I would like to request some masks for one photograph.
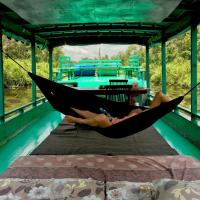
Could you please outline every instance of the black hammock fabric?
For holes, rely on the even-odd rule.
[[[103,108],[107,111],[113,116],[118,117],[122,117],[126,115],[133,109],[139,107],[129,105],[125,103],[110,101],[104,98],[73,88],[63,85],[36,75],[29,72],[28,74],[40,89],[49,102],[53,107],[53,108],[66,115],[73,113],[70,107],[72,107],[84,110],[89,110],[96,113],[100,113],[100,108]],[[105,136],[111,138],[120,138],[128,136],[134,134],[147,128],[159,119],[174,109],[183,100],[184,96],[181,96],[166,103],[164,103],[154,108],[145,111],[127,119],[112,125],[112,126],[106,128],[102,128],[92,127],[96,131]]]

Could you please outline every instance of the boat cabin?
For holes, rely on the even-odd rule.
[[[5,112],[5,86],[4,61],[5,57],[22,68],[24,67],[15,59],[9,56],[9,51],[6,55],[2,43],[2,36],[31,45],[31,73],[38,75],[36,52],[37,47],[48,50],[48,79],[57,83],[71,85],[91,93],[88,86],[98,87],[109,83],[109,79],[123,79],[118,74],[123,74],[123,78],[127,80],[128,84],[132,84],[138,79],[139,87],[137,95],[142,95],[145,90],[147,100],[152,101],[151,64],[151,48],[160,47],[161,55],[161,90],[163,94],[168,94],[167,80],[171,79],[167,75],[167,43],[188,31],[190,35],[190,88],[196,86],[200,80],[198,61],[198,27],[200,20],[200,0],[143,0],[139,1],[133,0],[102,1],[90,0],[69,1],[53,0],[24,1],[10,0],[0,0],[0,192],[0,199],[11,195],[10,190],[5,185],[6,180],[10,188],[16,188],[13,197],[40,199],[56,199],[60,198],[83,199],[115,199],[116,195],[121,199],[133,199],[134,194],[139,198],[142,194],[152,198],[152,195],[160,195],[158,199],[176,199],[172,191],[184,185],[184,191],[181,195],[187,195],[185,199],[200,198],[198,194],[200,186],[200,87],[195,87],[189,95],[189,109],[179,105],[171,112],[160,119],[150,127],[136,134],[120,139],[113,139],[105,137],[94,131],[81,126],[77,126],[66,122],[62,113],[54,109],[45,97],[38,98],[36,84],[32,80],[31,93],[31,99],[30,103]],[[92,45],[94,44],[130,44],[136,44],[145,47],[145,65],[144,69],[137,62],[141,57],[130,55],[129,66],[122,66],[121,59],[105,60],[101,59],[95,60],[83,59],[73,65],[69,56],[61,56],[57,67],[53,68],[53,56],[55,48],[65,45]],[[46,189],[43,196],[37,197],[33,190]],[[102,81],[100,85],[96,85],[94,78]],[[195,184],[193,189],[198,192],[186,192]],[[61,186],[60,192],[54,188]],[[102,95],[104,90],[96,95]],[[26,178],[29,182],[23,182]],[[169,188],[165,185],[171,185]]]

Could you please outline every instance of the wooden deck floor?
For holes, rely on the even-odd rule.
[[[62,123],[51,133],[41,145],[32,152],[32,155],[58,155],[81,154],[96,154],[119,155],[175,155],[178,153],[173,149],[172,149],[153,127],[147,129],[134,135],[125,138],[119,139],[113,139],[105,137],[94,131],[78,127],[78,129],[73,126],[66,125],[65,123]]]

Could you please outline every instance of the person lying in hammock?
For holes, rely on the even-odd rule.
[[[122,118],[113,117],[108,114],[104,109],[100,109],[102,110],[102,114],[99,114],[95,113],[85,110],[80,110],[76,108],[70,108],[74,111],[79,115],[82,117],[82,118],[66,115],[65,120],[69,123],[74,123],[87,125],[95,127],[104,128],[108,127],[114,124],[124,120],[128,118],[136,115],[142,112],[145,112],[145,109],[144,111],[138,108],[137,109],[133,109],[128,115]],[[169,97],[162,94],[162,92],[158,92],[155,96],[152,102],[151,101],[150,109],[160,105],[162,103],[167,102],[171,99]]]

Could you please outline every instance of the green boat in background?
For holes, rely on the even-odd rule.
[[[31,44],[31,53],[32,73],[37,74],[36,65],[36,47],[48,49],[49,55],[49,79],[63,84],[83,88],[91,87],[96,88],[109,84],[109,80],[114,79],[124,79],[128,80],[128,84],[137,85],[137,87],[151,90],[150,63],[150,49],[155,46],[161,45],[162,69],[162,93],[167,94],[166,59],[166,42],[189,30],[191,34],[191,88],[197,84],[199,79],[197,60],[197,27],[200,21],[200,2],[193,0],[176,0],[170,1],[160,0],[156,1],[152,0],[131,1],[118,0],[112,2],[107,0],[103,1],[88,0],[70,1],[32,1],[24,0],[23,2],[15,0],[0,0],[0,118],[0,173],[4,172],[18,157],[30,155],[50,134],[63,120],[64,115],[54,110],[44,97],[38,99],[36,93],[36,85],[32,81],[32,101],[27,104],[9,111],[5,113],[4,74],[4,70],[2,38],[3,35],[21,42]],[[200,114],[197,109],[200,107],[199,88],[195,88],[191,94],[191,110],[179,107],[155,123],[154,127],[170,146],[176,150],[179,155],[189,155],[200,160]],[[53,71],[53,52],[54,48],[64,45],[80,45],[101,44],[99,43],[112,44],[138,44],[146,47],[146,54],[145,59],[146,65],[144,70],[140,65],[140,55],[135,54],[130,56],[128,66],[123,66],[120,59],[106,60],[97,59],[95,60],[83,59],[74,64],[69,56],[61,56],[59,59],[60,65]],[[148,99],[153,98],[149,92]]]
[[[81,59],[77,64],[73,64],[69,56],[60,56],[59,61],[59,67],[55,71],[55,80],[60,83],[64,84],[73,85],[77,87],[92,87],[97,88],[103,85],[110,85],[109,80],[117,79],[121,80],[122,79],[126,79],[128,80],[127,84],[135,84],[139,87],[146,87],[146,83],[144,79],[144,71],[140,64],[140,56],[136,54],[129,57],[129,66],[123,66],[120,59],[116,60],[89,60]]]

